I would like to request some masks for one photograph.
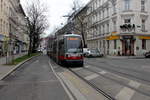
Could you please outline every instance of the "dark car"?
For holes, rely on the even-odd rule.
[[[145,53],[145,58],[150,58],[150,51],[148,52]]]

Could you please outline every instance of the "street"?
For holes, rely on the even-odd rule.
[[[85,62],[84,67],[74,67],[70,68],[70,70],[64,67],[59,66],[48,57],[43,55],[38,57],[34,58],[18,68],[15,72],[11,73],[7,78],[0,82],[0,100],[109,100],[109,98],[105,95],[97,91],[97,90],[87,83],[87,81],[94,85],[98,89],[99,89],[109,96],[117,100],[150,100],[150,67],[149,63],[150,59],[129,59],[97,58],[85,58]],[[82,80],[80,77],[84,78],[86,81]],[[60,80],[60,78],[63,82],[63,85]]]
[[[32,60],[26,63],[13,73],[4,80],[0,82],[0,100],[70,100],[65,91],[58,80],[53,73],[48,63],[49,58],[44,56],[40,56],[42,57],[35,58]],[[59,93],[59,97],[58,95]]]
[[[118,100],[150,100],[150,77],[149,79],[150,74],[150,70],[149,59],[116,59],[96,58],[92,58],[90,59],[86,59],[85,69],[83,70],[79,70],[79,73],[85,76],[85,78],[86,78],[93,82],[95,84],[100,88],[110,95]],[[93,76],[94,77],[91,77],[89,76]],[[88,74],[91,73],[90,75]]]

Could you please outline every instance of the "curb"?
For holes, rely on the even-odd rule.
[[[13,68],[8,72],[0,78],[0,80],[3,80],[13,72],[16,70],[22,65],[34,58],[39,56],[41,55],[36,55],[38,56],[34,56],[20,63],[15,66],[13,67],[15,68]]]
[[[114,56],[116,57],[111,56],[107,56],[104,58],[117,59],[144,59],[146,57],[142,56],[130,56],[122,57],[118,57]]]

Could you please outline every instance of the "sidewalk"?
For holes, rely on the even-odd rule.
[[[13,66],[4,65],[6,62],[6,57],[2,57],[1,59],[0,57],[0,80],[1,80],[15,69],[19,66],[11,65]],[[15,55],[14,58],[15,59],[22,56],[26,55],[28,53],[21,53],[23,54]]]
[[[106,58],[117,59],[144,59],[146,57],[142,56],[106,56]]]

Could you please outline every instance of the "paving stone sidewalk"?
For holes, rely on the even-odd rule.
[[[3,65],[6,64],[6,57],[2,57],[1,59],[0,57],[0,80],[1,80],[9,73],[16,68],[15,67],[14,65],[9,66],[7,65]],[[22,56],[26,55],[28,53],[21,53],[23,54],[14,55],[14,59],[15,59]]]

